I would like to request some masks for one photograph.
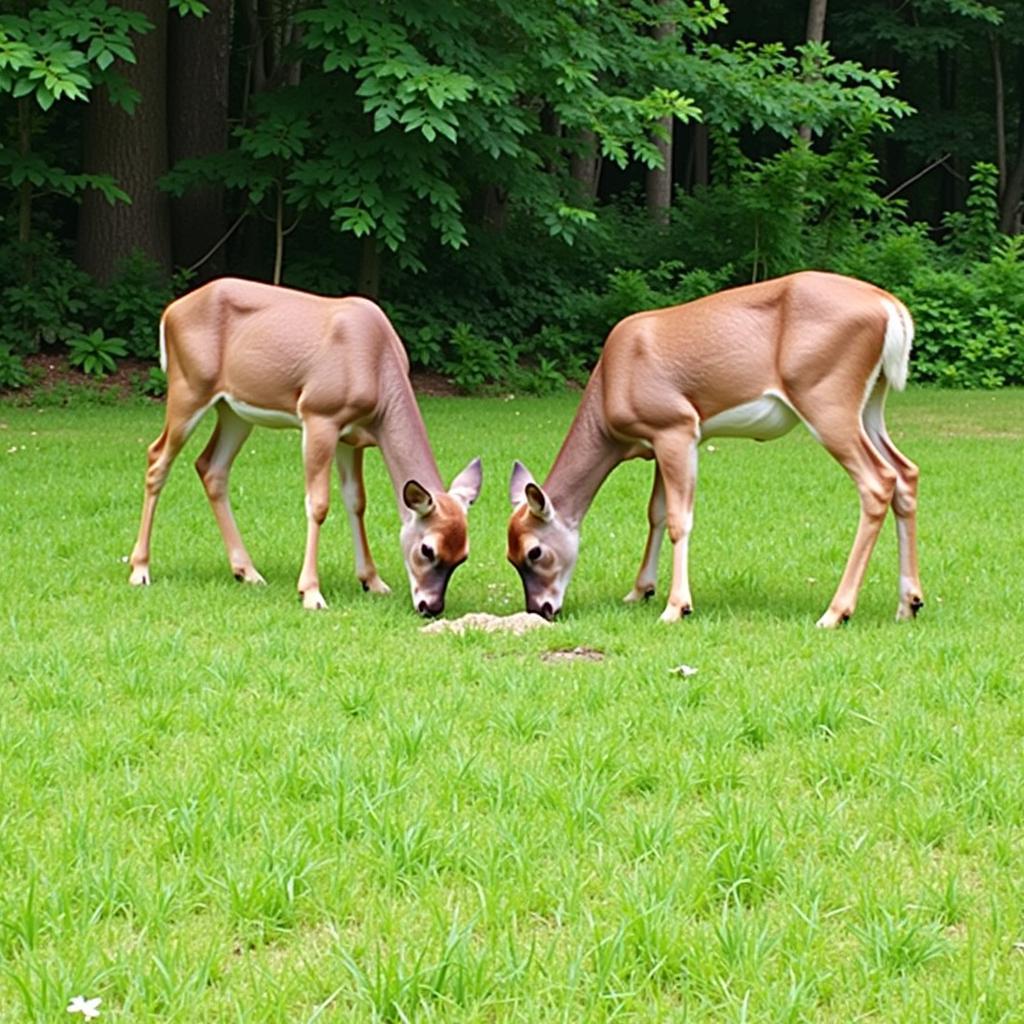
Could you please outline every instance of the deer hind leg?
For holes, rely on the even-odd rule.
[[[822,418],[805,417],[823,445],[847,471],[858,490],[861,508],[857,532],[839,585],[828,608],[816,624],[823,628],[834,628],[852,617],[869,559],[895,491],[897,474],[875,447],[861,424],[859,414],[848,415],[834,407]]]
[[[884,380],[880,380],[874,389],[863,413],[864,427],[876,449],[896,472],[897,477],[892,503],[898,539],[900,584],[897,620],[913,619],[923,605],[923,595],[919,576],[916,535],[916,515],[919,468],[901,453],[888,435],[884,420],[884,408],[887,386]]]
[[[654,595],[656,587],[658,561],[665,530],[667,516],[665,486],[660,468],[656,464],[652,491],[648,506],[648,520],[649,530],[643,558],[633,587],[623,600],[628,603],[649,599]]]
[[[320,530],[329,510],[330,467],[338,443],[339,429],[335,423],[325,418],[311,416],[303,418],[303,454],[306,490],[307,537],[304,560],[297,585],[304,607],[313,610],[327,607],[320,590],[317,565]]]
[[[335,457],[340,483],[341,496],[348,517],[353,539],[357,576],[365,591],[381,594],[390,593],[390,587],[380,578],[369,548],[364,525],[364,516],[366,500],[363,476],[363,450],[343,443],[337,446]]]
[[[693,608],[688,576],[688,544],[693,522],[693,508],[696,482],[698,431],[696,415],[692,421],[656,437],[653,445],[656,459],[663,481],[666,511],[665,522],[673,548],[672,583],[667,605],[660,618],[663,622],[674,622],[691,613]]]
[[[169,392],[164,427],[160,435],[149,447],[143,507],[138,536],[129,560],[132,569],[129,582],[137,586],[150,584],[150,544],[155,509],[173,462],[193,432],[208,407],[208,403],[179,398],[177,394]]]
[[[265,584],[265,580],[255,568],[235,522],[228,494],[228,479],[233,462],[252,430],[252,425],[241,418],[222,401],[217,407],[218,421],[209,442],[194,464],[204,487],[224,542],[232,572],[239,581],[256,584]]]

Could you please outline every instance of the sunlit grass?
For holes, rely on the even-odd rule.
[[[0,409],[0,1021],[60,1021],[71,996],[102,997],[102,1020],[231,1021],[1014,1021],[1024,989],[1024,772],[1022,505],[1024,485],[1024,395],[915,392],[890,399],[892,436],[922,467],[920,526],[925,609],[917,623],[898,625],[895,537],[890,525],[875,552],[855,619],[836,634],[813,629],[837,581],[856,526],[856,497],[843,471],[804,434],[766,445],[724,440],[702,456],[691,564],[696,615],[673,628],[658,623],[669,565],[663,560],[659,597],[644,607],[622,605],[643,549],[650,465],[631,463],[611,476],[584,526],[582,554],[560,624],[525,635],[423,636],[409,602],[397,544],[398,513],[378,456],[368,457],[369,538],[392,597],[364,596],[355,578],[345,518],[336,502],[321,547],[326,613],[303,613],[294,591],[305,535],[298,435],[256,431],[240,457],[232,483],[236,515],[267,588],[235,584],[192,462],[205,441],[205,427],[175,468],[157,514],[150,589],[129,589],[125,562],[138,524],[145,446],[160,430],[160,408]],[[520,583],[503,558],[509,469],[517,456],[542,478],[573,415],[574,396],[543,400],[424,400],[424,413],[446,479],[475,454],[484,455],[485,489],[471,516],[472,558],[453,577],[447,613],[520,610]],[[603,651],[603,662],[542,663],[540,653],[582,645]]]

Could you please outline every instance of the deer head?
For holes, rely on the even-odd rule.
[[[527,611],[541,615],[550,622],[561,610],[563,599],[578,557],[579,530],[561,519],[550,498],[521,463],[516,460],[510,483],[509,496],[514,509],[508,525],[507,558],[519,574],[523,584]]]
[[[477,457],[455,478],[447,491],[432,493],[415,480],[407,480],[402,489],[402,500],[405,507],[404,522],[401,531],[401,547],[410,585],[413,604],[417,611],[424,616],[434,616],[443,612],[446,589],[452,572],[468,558],[467,509],[478,497],[482,481],[481,461]]]

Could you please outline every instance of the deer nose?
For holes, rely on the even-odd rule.
[[[545,601],[539,610],[539,614],[548,621],[552,621],[557,613],[553,608],[550,602]]]
[[[435,617],[443,612],[444,606],[443,598],[429,604],[426,600],[420,600],[417,607],[420,614],[425,617]]]

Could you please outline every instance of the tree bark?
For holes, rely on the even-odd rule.
[[[101,282],[110,281],[123,261],[138,249],[169,276],[172,261],[168,196],[157,187],[157,180],[167,171],[166,56],[167,0],[120,0],[123,7],[145,13],[154,29],[135,39],[136,64],[118,63],[117,69],[141,97],[132,115],[110,103],[103,90],[93,96],[85,111],[83,166],[87,173],[111,173],[132,202],[111,204],[93,189],[85,192],[78,223],[78,260],[83,269]]]
[[[203,18],[171,14],[168,29],[168,109],[169,157],[172,165],[180,160],[223,152],[228,146],[228,82],[231,40],[231,5],[229,0],[213,0]],[[191,266],[209,252],[223,236],[225,230],[224,191],[220,185],[196,186],[182,196],[171,200],[173,256],[176,266]],[[219,248],[197,271],[199,284],[223,272],[224,250]]]
[[[483,194],[482,207],[482,222],[485,228],[496,234],[502,233],[505,229],[507,221],[508,201],[508,193],[503,187],[491,184],[485,187]]]
[[[598,153],[595,132],[584,129],[578,132],[576,138],[579,147],[570,154],[570,175],[577,183],[583,199],[592,200],[596,198],[600,179],[601,159]]]
[[[26,179],[20,184],[18,207],[18,239],[20,243],[27,244],[31,236],[31,216],[33,196],[32,183]],[[31,127],[32,109],[28,98],[24,97],[17,100],[19,153],[22,157],[27,157],[31,150]]]
[[[1005,187],[1000,196],[1000,230],[1006,234],[1018,234],[1021,229],[1021,205],[1024,200],[1024,102],[1020,103],[1017,131],[1017,155],[1012,169],[1008,174]],[[1024,96],[1024,47],[1019,47],[1017,65],[1018,95]]]
[[[957,55],[952,51],[939,51],[937,68],[939,91],[939,107],[943,114],[951,114],[956,110],[958,67]],[[959,179],[947,171],[941,178],[938,215],[938,219],[946,212],[963,208],[964,188]],[[959,173],[961,163],[955,151],[948,165]]]
[[[998,186],[1000,195],[1005,191],[1007,176],[1007,160],[1005,118],[1005,92],[999,39],[994,32],[989,31],[989,38],[993,69],[994,87],[996,146],[996,161],[998,172]]]
[[[806,41],[820,43],[824,41],[824,35],[827,12],[827,0],[810,0],[806,29]],[[811,128],[807,124],[799,126],[799,135],[805,141],[809,141],[811,136]]]
[[[366,235],[363,240],[358,283],[358,293],[373,299],[377,299],[380,291],[380,266],[381,262],[379,245],[373,235]]]
[[[645,182],[646,208],[651,219],[657,224],[664,226],[668,224],[671,205],[672,189],[673,139],[674,117],[670,115],[659,120],[661,132],[655,135],[652,140],[662,158],[662,167],[647,168]],[[653,34],[658,41],[665,40],[673,34],[675,26],[670,22],[664,22],[654,27]],[[665,6],[667,0],[659,0],[660,6]]]
[[[703,123],[694,124],[693,140],[694,156],[694,163],[693,182],[694,186],[706,186],[710,183],[709,162],[709,137],[707,125]]]

